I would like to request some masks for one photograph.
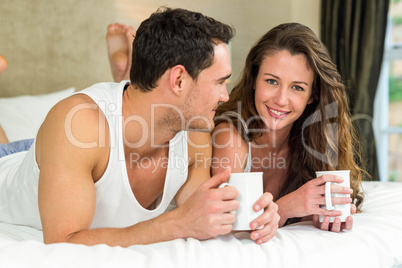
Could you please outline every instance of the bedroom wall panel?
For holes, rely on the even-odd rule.
[[[24,94],[35,94],[46,93],[63,89],[73,86],[78,90],[100,81],[111,81],[111,76],[106,51],[105,34],[107,25],[113,21],[113,0],[65,0],[61,1],[35,0],[15,0],[11,1],[1,0],[0,5],[0,52],[8,61],[9,65],[5,72],[0,75],[0,97],[14,96]]]
[[[0,1],[0,54],[6,57],[9,63],[9,67],[0,77],[0,97],[15,96],[25,94],[41,94],[61,90],[72,86],[79,90],[97,82],[113,80],[110,73],[106,49],[105,36],[107,25],[115,21],[121,22],[137,28],[142,20],[146,18],[160,6],[180,7],[198,11],[232,25],[236,28],[236,35],[231,44],[233,78],[228,86],[229,90],[240,75],[245,58],[250,48],[257,39],[268,30],[280,23],[295,21],[301,22],[312,28],[314,32],[319,33],[319,10],[320,0],[257,0],[253,1],[239,0],[206,0],[202,1],[172,0],[168,2],[161,0],[66,0],[62,1],[34,0],[19,0],[7,1]]]
[[[254,42],[263,34],[273,27],[281,23],[296,21],[305,24],[311,28],[315,33],[319,34],[319,14],[320,0],[256,0],[252,1],[240,0],[207,0],[201,1],[173,0],[167,2],[163,0],[114,0],[116,20],[125,24],[131,25],[136,28],[145,19],[160,6],[179,7],[201,12],[205,14],[228,24],[233,25],[236,29],[236,35],[231,44],[232,71],[233,75],[231,82],[228,86],[229,90],[240,74],[247,54]]]

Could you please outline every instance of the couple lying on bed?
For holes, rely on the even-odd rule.
[[[338,218],[331,224],[328,216],[340,216],[340,212],[323,210],[325,181],[341,182],[337,176],[323,176],[315,179],[314,170],[351,169],[351,189],[338,186],[332,186],[332,192],[351,194],[352,198],[333,198],[333,204],[355,203],[358,207],[363,199],[358,189],[362,171],[354,161],[360,156],[354,150],[357,143],[350,119],[345,90],[336,69],[324,47],[310,29],[299,24],[285,24],[277,26],[262,37],[249,53],[242,77],[228,97],[226,82],[231,73],[228,50],[225,45],[233,36],[233,28],[200,14],[180,9],[160,9],[141,24],[137,31],[131,48],[133,29],[119,24],[111,25],[108,29],[107,41],[113,76],[118,83],[96,84],[60,102],[52,108],[38,132],[35,141],[25,156],[13,155],[0,158],[0,221],[31,226],[43,230],[44,243],[63,242],[128,246],[190,237],[202,240],[231,232],[235,218],[231,211],[238,209],[237,190],[233,187],[217,187],[227,180],[231,172],[264,171],[264,192],[252,209],[265,212],[250,223],[250,237],[259,244],[267,242],[274,236],[278,226],[310,217],[318,228],[335,232],[352,228],[352,217],[342,224]],[[331,124],[337,124],[338,136],[343,138],[340,146],[320,157],[307,151],[307,147],[318,153],[326,152],[334,140],[334,135],[326,126]],[[304,129],[303,124],[312,113],[322,118]],[[178,208],[164,213],[173,198]],[[270,165],[265,165],[267,156],[281,161],[271,160]],[[336,110],[336,116],[332,117],[328,107]],[[322,224],[318,220],[318,215],[326,215]],[[353,204],[352,214],[357,210]]]

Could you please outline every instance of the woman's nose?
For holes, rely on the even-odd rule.
[[[288,91],[286,87],[279,87],[276,96],[274,98],[275,103],[277,103],[279,105],[283,106],[287,105],[288,101],[288,95],[287,97]]]

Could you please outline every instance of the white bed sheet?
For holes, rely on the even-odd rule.
[[[42,244],[42,233],[37,230],[23,226],[18,226],[0,223],[0,267],[165,267],[300,267],[402,267],[402,183],[370,182],[364,182],[363,187],[367,194],[363,207],[364,212],[354,216],[354,230],[337,233],[325,232],[314,228],[310,222],[303,222],[280,228],[274,238],[264,245],[257,245],[249,239],[247,233],[232,234],[205,241],[200,241],[193,239],[181,239],[148,245],[138,245],[125,248],[100,245],[91,247],[64,243],[48,245]]]

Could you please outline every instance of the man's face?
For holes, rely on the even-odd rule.
[[[217,107],[220,102],[226,102],[229,98],[226,85],[226,81],[230,77],[231,73],[230,59],[227,47],[223,42],[214,47],[214,60],[211,66],[201,71],[197,79],[193,83],[189,89],[186,99],[182,108],[186,122],[187,129],[196,129],[206,131],[210,131],[214,128],[213,118]]]

